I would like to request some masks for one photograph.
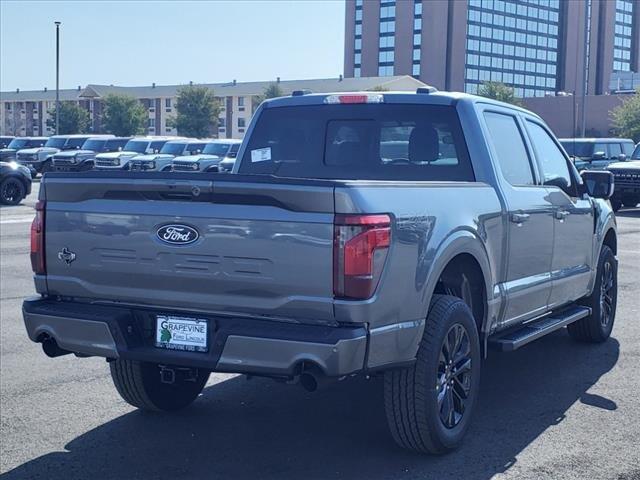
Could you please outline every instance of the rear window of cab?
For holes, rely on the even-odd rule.
[[[466,145],[455,109],[451,106],[391,104],[339,104],[266,108],[261,113],[250,137],[239,168],[240,174],[266,174],[299,178],[430,181],[475,181],[474,175]]]

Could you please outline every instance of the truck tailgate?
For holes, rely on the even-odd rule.
[[[70,176],[62,174],[49,175],[43,182],[46,211],[45,238],[48,294],[184,310],[251,314],[323,322],[333,320],[332,268],[334,189],[330,182],[282,182],[245,176],[182,174],[125,174],[103,172]]]

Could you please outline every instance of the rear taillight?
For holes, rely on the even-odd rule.
[[[389,215],[383,214],[375,215],[336,215],[334,223],[334,295],[341,298],[356,299],[368,299],[374,294],[382,273],[391,239],[391,219]]]
[[[32,269],[35,274],[46,274],[45,255],[44,233],[45,231],[45,201],[38,201],[36,205],[36,214],[31,226],[30,237],[30,241],[31,245],[30,254]]]

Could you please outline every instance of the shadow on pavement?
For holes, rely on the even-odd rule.
[[[635,218],[640,218],[640,208],[633,208],[629,209],[622,209],[617,212],[616,213],[616,217]]]
[[[209,387],[192,407],[176,415],[150,414],[137,411],[124,415],[76,438],[66,445],[67,451],[48,454],[28,462],[5,474],[4,479],[46,478],[50,479],[219,478],[263,478],[286,479],[345,478],[386,479],[398,477],[487,479],[510,468],[517,461],[515,457],[549,427],[562,422],[568,409],[578,400],[594,408],[609,410],[617,408],[613,401],[586,392],[619,360],[619,343],[614,339],[599,345],[575,344],[561,331],[513,353],[494,353],[485,363],[479,407],[465,443],[459,451],[442,457],[429,457],[403,451],[396,447],[388,434],[382,400],[382,383],[379,379],[346,381],[314,394],[264,379],[246,380],[241,376]]]

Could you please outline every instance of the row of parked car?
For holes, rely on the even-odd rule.
[[[29,169],[33,177],[48,171],[84,171],[92,169],[107,170],[215,172],[221,171],[228,172],[232,169],[241,141],[230,139],[196,139],[181,137],[163,137],[155,136],[133,137],[118,137],[111,135],[57,135],[49,137],[18,137],[11,140],[0,150],[0,161],[13,160]]]
[[[27,168],[32,178],[47,171],[83,171],[91,169],[104,170],[210,172],[231,172],[241,141],[229,139],[196,139],[181,137],[146,136],[142,137],[116,137],[112,135],[57,135],[49,137],[0,137],[0,161],[16,161],[17,165]],[[610,170],[614,175],[616,187],[611,202],[616,211],[623,207],[633,207],[640,203],[640,144],[636,146],[631,139],[609,138],[566,138],[559,141],[572,158],[578,170]],[[3,177],[13,176],[14,180],[0,183],[0,202],[5,203],[18,203],[31,187],[26,184],[27,171],[6,164],[3,168]]]
[[[613,173],[615,184],[614,194],[611,199],[613,209],[617,211],[624,206],[631,208],[640,203],[640,144],[635,145],[631,139],[609,138],[569,138],[560,140],[563,147],[572,158],[575,165],[579,171],[586,170],[608,170]]]

